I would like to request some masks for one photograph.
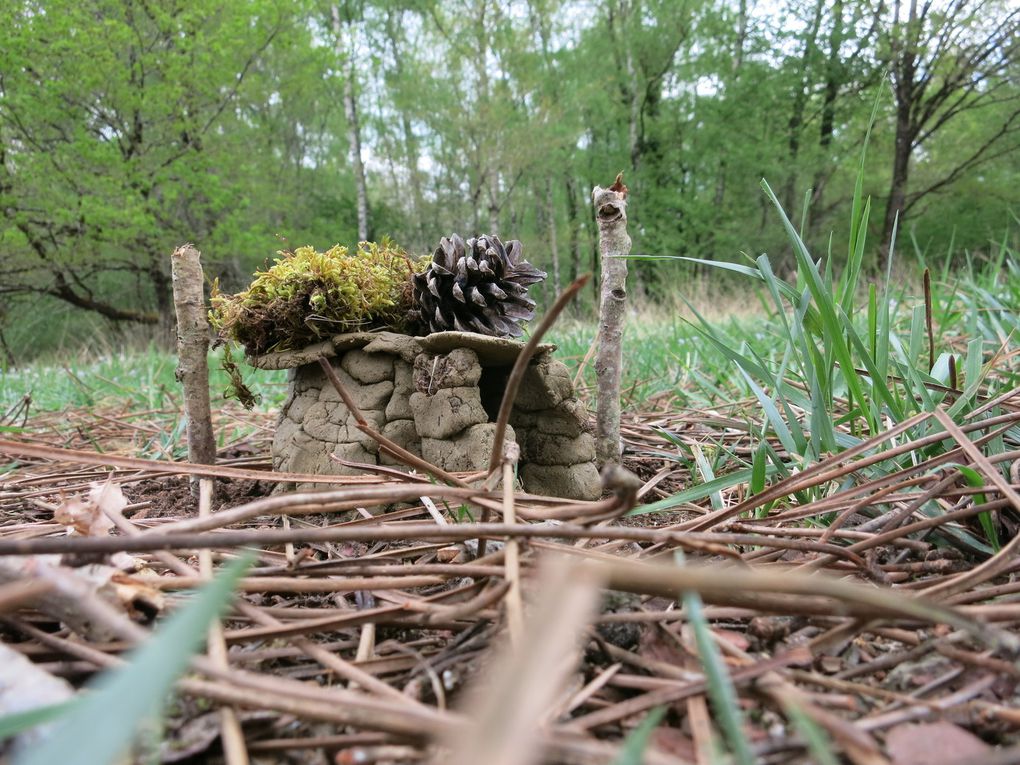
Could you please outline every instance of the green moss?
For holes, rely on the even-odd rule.
[[[407,313],[411,302],[410,275],[422,271],[428,260],[416,262],[391,241],[384,239],[381,243],[361,242],[354,254],[340,244],[322,253],[309,246],[281,253],[271,268],[256,273],[248,290],[232,295],[220,293],[214,284],[210,321],[223,338],[244,344],[247,355],[257,355],[273,351],[296,349],[340,333],[379,328],[405,332],[408,327]]]

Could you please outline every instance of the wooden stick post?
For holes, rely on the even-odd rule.
[[[190,463],[215,464],[216,448],[211,420],[208,367],[209,328],[204,296],[204,280],[199,251],[192,244],[185,244],[174,251],[171,257],[174,300],[177,322],[177,348],[179,360],[176,375],[183,388]],[[199,486],[197,480],[192,480],[192,492],[198,497]]]
[[[620,431],[621,411],[620,397],[622,366],[622,339],[625,314],[627,265],[625,258],[630,252],[631,240],[627,232],[626,200],[628,191],[619,174],[613,185],[607,189],[596,186],[592,193],[599,233],[599,246],[601,257],[600,311],[597,352],[595,366],[597,380],[596,455],[600,467],[610,464],[619,464],[621,457]]]

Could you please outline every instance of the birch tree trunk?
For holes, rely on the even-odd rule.
[[[599,245],[601,264],[599,343],[595,364],[597,383],[596,454],[600,467],[621,462],[620,424],[621,416],[620,394],[622,371],[622,340],[625,315],[627,264],[624,258],[630,253],[631,240],[627,232],[627,190],[620,175],[608,190],[596,186],[592,193],[599,234]]]
[[[211,421],[208,369],[209,328],[204,297],[204,280],[199,251],[192,244],[185,244],[175,250],[171,256],[173,293],[177,320],[177,342],[178,362],[176,377],[182,383],[187,429],[189,462],[201,464],[214,464],[216,460],[216,446]],[[198,482],[192,481],[193,494],[198,495]]]
[[[352,166],[354,175],[357,205],[358,237],[359,241],[367,241],[369,237],[369,216],[366,180],[362,156],[360,131],[355,90],[356,80],[356,72],[354,61],[353,31],[348,20],[346,32],[350,41],[346,52],[342,46],[344,30],[341,20],[339,5],[333,3],[330,8],[335,39],[335,53],[345,61],[344,93],[343,98]]]
[[[412,191],[413,223],[418,246],[424,249],[429,246],[429,236],[424,223],[424,195],[422,187],[422,173],[418,166],[419,156],[418,140],[414,133],[407,106],[403,105],[400,109],[400,115],[403,140],[404,160],[408,173]],[[396,78],[399,83],[404,83],[406,75],[403,63],[405,53],[401,48],[396,14],[404,12],[391,8],[387,10],[385,27]]]

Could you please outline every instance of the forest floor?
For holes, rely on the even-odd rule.
[[[597,502],[573,502],[515,492],[504,464],[498,475],[440,475],[427,465],[316,479],[333,487],[313,494],[274,491],[310,477],[269,472],[275,414],[288,386],[282,372],[251,376],[262,403],[252,413],[223,398],[225,374],[212,374],[218,465],[190,466],[173,358],[159,351],[113,352],[8,370],[0,378],[0,647],[0,671],[23,666],[30,680],[0,693],[0,741],[10,736],[10,715],[51,678],[67,679],[66,696],[126,658],[130,691],[100,712],[124,729],[137,695],[173,656],[185,668],[158,734],[149,726],[140,751],[165,762],[354,763],[798,763],[911,764],[1020,762],[1020,534],[1020,268],[1004,255],[983,269],[925,279],[924,298],[911,297],[906,283],[859,284],[852,268],[836,279],[804,258],[794,282],[780,281],[762,262],[740,267],[756,286],[741,302],[762,307],[761,315],[707,318],[697,312],[630,316],[625,345],[623,461],[638,478],[636,490],[618,482]],[[236,583],[234,603],[200,657],[165,636],[217,586],[206,580],[247,548],[257,560]],[[593,405],[593,324],[566,319],[550,333],[583,401]],[[167,652],[152,666],[127,651],[139,642]]]
[[[163,762],[217,762],[223,757],[219,704],[233,701],[248,753],[255,762],[537,762],[531,743],[551,762],[715,762],[728,749],[736,762],[973,763],[1014,762],[1020,753],[1017,524],[1020,520],[1020,444],[1011,442],[1020,420],[1020,390],[1013,389],[976,409],[958,426],[938,407],[783,476],[756,467],[753,422],[762,418],[754,399],[715,408],[683,408],[673,396],[650,397],[624,418],[625,465],[642,479],[637,495],[583,503],[440,486],[411,471],[335,479],[336,487],[320,495],[270,495],[268,448],[275,417],[226,404],[217,414],[220,465],[190,472],[216,478],[211,519],[201,520],[183,465],[155,452],[177,410],[81,407],[20,418],[10,410],[5,424],[16,439],[0,443],[10,460],[0,484],[0,546],[25,543],[32,556],[75,549],[54,514],[83,500],[94,485],[117,485],[125,496],[119,540],[139,537],[119,581],[119,612],[146,623],[199,584],[199,549],[211,549],[216,562],[232,558],[239,544],[259,548],[258,560],[240,582],[241,601],[224,620],[228,661],[197,690],[185,681],[168,712],[160,754]],[[40,598],[5,599],[1,588],[3,642],[46,672],[80,686],[132,643],[112,618],[106,638],[75,635],[62,611]],[[478,557],[478,531],[456,507],[514,513],[512,522],[485,527],[486,550]],[[75,578],[83,561],[65,558],[58,575]],[[159,607],[133,610],[141,590]],[[738,458],[715,471],[721,452]],[[990,451],[984,447],[1006,437],[1007,449]],[[778,437],[767,446],[788,459]]]

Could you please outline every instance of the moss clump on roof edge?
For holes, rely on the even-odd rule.
[[[282,252],[269,269],[256,272],[249,288],[233,295],[221,293],[214,283],[210,320],[222,338],[241,343],[249,357],[275,351],[298,349],[340,333],[381,328],[406,332],[411,301],[410,277],[423,269],[427,261],[416,262],[388,238],[379,243],[361,242],[354,253],[339,244],[322,253],[309,246]]]

